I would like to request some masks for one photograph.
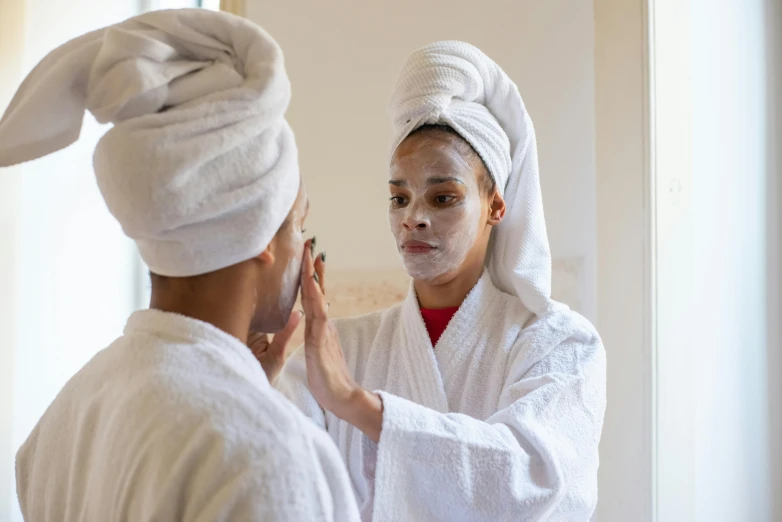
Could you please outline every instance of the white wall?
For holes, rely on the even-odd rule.
[[[769,106],[768,135],[766,141],[769,160],[769,171],[767,199],[768,225],[768,309],[767,313],[768,329],[768,393],[769,399],[772,476],[771,490],[774,500],[774,520],[782,520],[782,475],[782,320],[782,237],[782,155],[782,150],[779,146],[782,141],[782,2],[770,0],[767,4],[766,27],[768,37],[766,63],[770,73],[768,78],[767,89]]]
[[[9,519],[13,496],[12,476],[13,454],[11,423],[13,412],[13,394],[14,350],[16,331],[16,309],[13,297],[16,293],[15,275],[18,264],[16,257],[18,210],[18,178],[12,172],[0,172],[0,520]],[[24,21],[22,5],[14,0],[0,0],[0,47],[0,79],[20,78],[22,69],[22,58],[21,53]],[[12,96],[14,86],[3,80],[0,84],[0,106],[5,106]]]
[[[595,0],[595,40],[598,267],[597,275],[598,327],[607,349],[608,361],[607,371],[608,403],[600,450],[601,462],[599,474],[600,499],[597,511],[598,522],[651,522],[654,514],[654,471],[653,467],[654,431],[654,359],[652,339],[653,325],[652,312],[653,280],[650,195],[652,184],[648,146],[650,136],[648,75],[647,4],[646,0]]]
[[[609,400],[601,454],[601,502],[598,508],[599,521],[782,521],[782,457],[782,347],[780,341],[780,173],[779,136],[782,128],[780,6],[775,0],[666,0],[644,1],[596,0],[596,67],[598,234],[598,324],[607,346],[621,346],[609,356]],[[765,41],[773,29],[775,41]]]
[[[693,0],[694,98],[693,188],[692,194],[695,235],[695,283],[697,336],[696,397],[695,508],[696,520],[713,522],[742,520],[771,521],[770,461],[769,446],[766,326],[766,192],[767,180],[766,121],[765,2],[761,0]]]
[[[658,0],[654,2],[651,38],[654,42],[652,72],[652,124],[654,131],[651,139],[654,180],[650,193],[652,213],[654,217],[654,249],[651,257],[655,272],[655,307],[652,312],[656,329],[654,340],[657,350],[653,359],[655,380],[655,408],[654,429],[656,457],[655,462],[655,520],[694,520],[695,469],[691,464],[696,445],[696,396],[693,370],[697,361],[697,336],[685,319],[692,315],[696,302],[693,283],[696,269],[693,251],[695,234],[691,201],[693,172],[693,123],[692,104],[694,59],[692,49],[692,8],[690,0]]]
[[[779,353],[767,321],[779,321],[768,314],[773,291],[768,277],[781,269],[771,254],[770,219],[778,219],[766,209],[775,199],[767,193],[774,185],[769,163],[769,119],[769,78],[765,0],[659,0],[655,2],[656,30],[655,88],[657,200],[657,409],[658,519],[719,522],[780,520],[773,512],[772,468],[781,466],[772,452],[770,414],[774,410],[769,379],[780,379],[780,371],[769,367],[770,355]]]
[[[593,11],[591,3],[566,0],[473,2],[452,0],[375,2],[293,0],[284,2],[247,1],[247,16],[268,30],[282,46],[293,87],[293,100],[288,115],[298,140],[302,170],[313,203],[308,228],[329,251],[331,269],[390,268],[400,266],[386,220],[387,197],[386,170],[390,126],[385,107],[395,76],[405,57],[417,47],[438,39],[463,39],[476,45],[497,61],[518,84],[537,129],[543,190],[550,241],[555,258],[576,258],[581,269],[580,290],[582,309],[590,318],[596,317],[595,278],[595,208]]]
[[[0,382],[0,443],[0,519],[21,521],[13,486],[13,455],[66,380],[94,354],[118,336],[136,302],[135,256],[132,244],[126,240],[101,199],[92,173],[92,151],[103,130],[88,116],[79,143],[40,161],[5,170],[0,175],[1,218],[0,223],[0,289],[0,309],[11,313],[2,315]],[[3,82],[0,94],[3,110],[21,79],[46,53],[69,38],[138,13],[137,0],[124,0],[98,4],[85,0],[29,0],[13,3],[20,16],[5,18],[11,2],[0,4],[3,17],[0,21],[0,60]],[[6,33],[6,24],[14,30]]]

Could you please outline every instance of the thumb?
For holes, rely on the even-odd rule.
[[[303,317],[303,312],[299,311],[293,311],[291,314],[288,322],[284,329],[274,335],[272,343],[276,345],[278,349],[284,349],[290,340]]]
[[[262,357],[270,345],[269,338],[267,334],[259,332],[251,332],[248,338],[247,344],[253,354],[257,358]]]

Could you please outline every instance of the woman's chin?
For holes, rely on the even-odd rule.
[[[449,270],[446,268],[434,266],[436,267],[406,267],[407,273],[414,281],[426,284],[432,286],[436,286],[450,282],[455,276],[453,270]]]
[[[464,259],[461,263],[449,263],[437,262],[423,263],[409,262],[406,258],[404,265],[409,276],[415,281],[432,286],[440,286],[451,282],[463,275],[467,276],[473,272]]]

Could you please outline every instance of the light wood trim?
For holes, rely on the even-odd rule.
[[[241,16],[246,16],[246,4],[245,0],[220,0],[220,10]]]

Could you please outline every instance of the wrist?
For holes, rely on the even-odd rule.
[[[334,412],[338,417],[353,425],[363,432],[371,439],[378,443],[382,428],[383,412],[383,405],[382,400],[378,394],[371,392],[358,386],[350,395],[338,412]]]

